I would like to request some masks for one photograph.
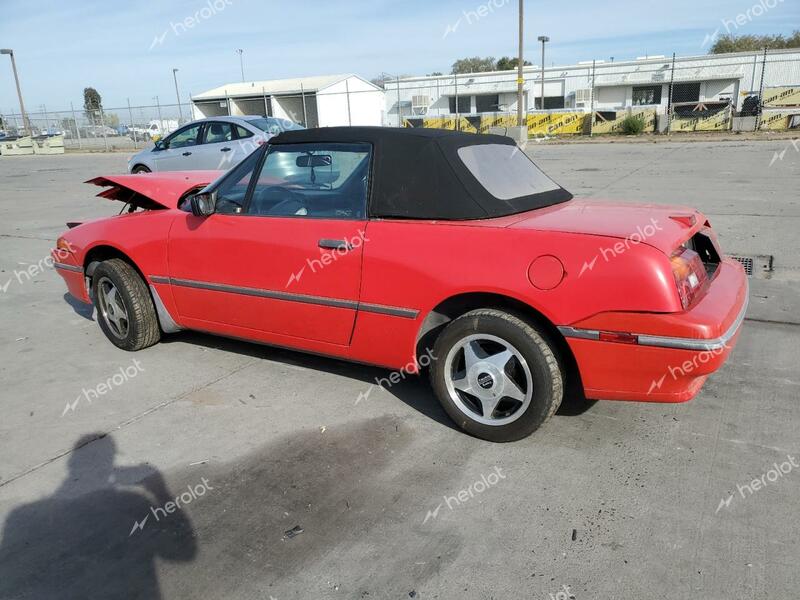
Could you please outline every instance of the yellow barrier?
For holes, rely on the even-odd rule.
[[[671,120],[670,127],[671,131],[714,131],[729,130],[731,121],[731,110],[729,107],[708,115],[693,117],[682,117],[675,114]]]
[[[583,132],[585,123],[589,115],[585,113],[575,112],[567,113],[553,113],[531,114],[526,115],[526,123],[529,136],[571,134],[579,134]],[[459,131],[475,133],[487,133],[491,127],[500,127],[505,128],[517,126],[517,116],[512,114],[458,117]],[[453,115],[445,117],[428,117],[421,119],[422,127],[452,130],[456,129],[456,119]],[[420,119],[404,119],[403,123],[405,127],[419,126]]]
[[[784,87],[765,88],[763,96],[763,104],[765,108],[774,107],[779,107],[800,106],[800,86]]]
[[[792,116],[800,115],[800,109],[792,110],[781,110],[783,111],[767,110],[763,111],[761,118],[759,129],[762,130],[785,130],[789,129],[790,120]]]
[[[502,114],[500,115],[484,116],[481,120],[481,133],[488,133],[490,128],[509,128],[518,126],[518,119],[516,114]]]
[[[536,113],[527,115],[527,124],[529,136],[577,134],[583,133],[585,120],[591,116],[589,114],[580,112],[570,112],[568,113]]]
[[[598,112],[594,113],[592,128],[592,134],[622,133],[622,125],[625,119],[629,116],[640,118],[644,121],[644,132],[654,132],[656,128],[656,109],[642,109],[629,112],[625,111],[620,111],[615,113],[615,118],[611,119],[605,118],[602,113]]]

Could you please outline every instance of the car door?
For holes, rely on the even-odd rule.
[[[199,145],[202,123],[195,123],[180,129],[156,144],[154,160],[157,171],[194,170],[199,169],[193,157]]]
[[[234,160],[235,148],[235,136],[233,123],[221,121],[206,121],[202,136],[202,143],[197,149],[195,160],[197,169],[212,170],[225,170],[236,164]]]
[[[249,332],[267,332],[278,342],[300,339],[347,346],[350,342],[359,301],[362,249],[366,240],[366,208],[371,147],[367,144],[314,144],[265,146],[235,168],[216,185],[216,213],[204,218],[187,213],[178,218],[171,229],[168,250],[169,276],[177,310],[187,326],[246,337]]]

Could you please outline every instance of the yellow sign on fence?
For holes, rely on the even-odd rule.
[[[585,113],[575,112],[567,113],[553,113],[531,114],[526,115],[526,122],[529,136],[573,134],[581,134],[584,130],[584,125],[589,115]],[[518,125],[517,115],[512,114],[459,117],[458,123],[460,131],[475,133],[488,133],[489,129],[494,127],[503,128],[514,127]],[[420,126],[427,128],[447,129],[452,130],[456,129],[456,119],[453,115],[446,117],[427,117],[418,121],[406,119],[403,124],[407,127]]]
[[[554,113],[532,114],[527,114],[527,124],[529,137],[530,136],[573,134],[581,134],[584,130],[584,124],[590,115],[580,112],[570,112],[566,113]]]
[[[730,130],[731,110],[729,106],[722,110],[701,116],[693,116],[685,117],[674,115],[671,121],[670,127],[671,131],[713,131]]]
[[[763,104],[765,108],[774,107],[781,107],[800,106],[800,86],[784,87],[765,88],[763,96]]]
[[[614,119],[607,119],[607,113],[595,112],[593,120],[592,129],[592,134],[621,133],[623,121],[629,116],[631,116],[642,119],[645,125],[643,131],[647,132],[651,132],[655,131],[656,125],[656,109],[643,109],[629,112],[625,111],[616,112]]]
[[[797,109],[793,111],[782,110],[784,111],[766,110],[762,113],[759,129],[764,130],[784,130],[789,129],[790,121],[792,116],[800,115],[800,109]]]

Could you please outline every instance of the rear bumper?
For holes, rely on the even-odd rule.
[[[748,285],[745,273],[736,261],[726,259],[721,264],[705,296],[693,307],[681,313],[667,314],[627,313],[605,313],[572,325],[559,328],[575,355],[587,397],[597,399],[667,402],[683,402],[692,399],[699,391],[708,376],[723,365],[736,343],[746,314],[748,299]],[[636,336],[636,344],[601,341],[601,332],[628,333]]]

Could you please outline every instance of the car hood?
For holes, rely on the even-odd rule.
[[[189,192],[206,186],[222,175],[225,171],[177,171],[162,173],[147,173],[131,175],[98,176],[85,182],[107,188],[96,195],[107,199],[120,201],[131,204],[137,207],[152,210],[177,208],[179,201]]]
[[[646,243],[668,254],[708,223],[706,217],[695,209],[683,206],[625,203],[579,199],[574,199],[564,203],[522,214],[519,219],[509,225],[510,228],[553,231],[601,236]]]

